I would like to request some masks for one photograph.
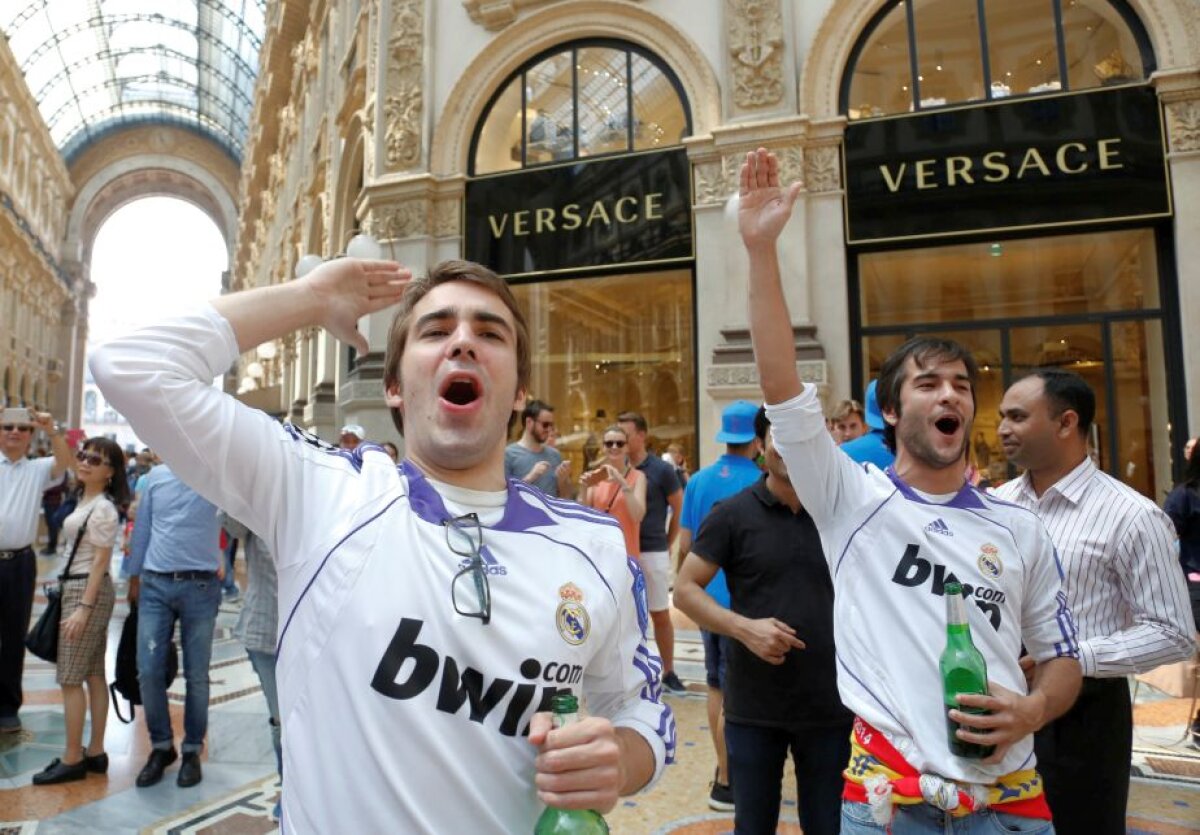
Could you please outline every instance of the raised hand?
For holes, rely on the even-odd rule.
[[[747,248],[765,244],[774,244],[791,216],[792,210],[802,185],[796,182],[784,189],[780,186],[777,156],[760,147],[757,151],[748,153],[740,171],[738,223],[740,233]]]
[[[355,347],[360,352],[365,353],[369,348],[366,338],[357,330],[358,320],[364,316],[384,309],[398,302],[411,278],[411,271],[392,261],[376,261],[345,257],[325,262],[299,280],[319,300],[322,318],[320,324],[336,338]]]

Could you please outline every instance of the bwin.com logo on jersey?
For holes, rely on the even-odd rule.
[[[928,533],[934,533],[949,537],[954,537],[953,533],[940,516],[923,529]]]
[[[500,564],[485,544],[480,549],[480,556],[482,560],[484,571],[490,576],[503,576],[507,574],[506,567]],[[459,568],[464,570],[470,568],[471,558],[467,557],[459,563]]]

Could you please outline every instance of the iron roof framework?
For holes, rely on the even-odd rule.
[[[265,22],[265,0],[61,0],[30,0],[0,14],[0,23],[53,139],[68,163],[89,144],[113,130],[135,123],[170,123],[190,128],[214,140],[239,163],[251,118],[253,92]]]

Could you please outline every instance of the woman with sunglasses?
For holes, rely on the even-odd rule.
[[[603,457],[598,465],[584,473],[580,478],[582,503],[605,512],[616,518],[620,524],[629,556],[640,556],[640,525],[646,509],[646,479],[643,473],[632,466],[627,453],[628,439],[624,430],[616,423],[606,428],[603,434]]]
[[[76,479],[82,491],[75,510],[64,522],[63,531],[69,554],[74,553],[69,572],[63,579],[56,679],[62,690],[66,729],[65,748],[62,758],[57,758],[33,778],[33,785],[48,785],[84,779],[88,772],[105,773],[109,764],[103,745],[109,701],[105,672],[105,652],[108,627],[114,604],[114,589],[108,569],[120,521],[118,508],[126,506],[129,500],[124,455],[118,444],[107,438],[97,437],[87,440],[77,455]],[[84,721],[90,706],[91,729],[88,747],[83,746]]]

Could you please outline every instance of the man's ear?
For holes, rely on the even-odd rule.
[[[518,387],[514,400],[513,410],[519,413],[523,411],[527,402],[527,390],[523,387]],[[522,426],[524,429],[524,420],[522,420]]]
[[[392,409],[398,409],[403,413],[403,400],[399,381],[395,381],[386,386],[385,391],[385,402],[388,407]]]
[[[1066,409],[1058,416],[1059,424],[1058,435],[1065,438],[1078,432],[1079,416],[1077,412],[1070,409]]]
[[[881,414],[887,424],[895,427],[898,423],[898,416],[895,410],[891,408],[881,409]]]

